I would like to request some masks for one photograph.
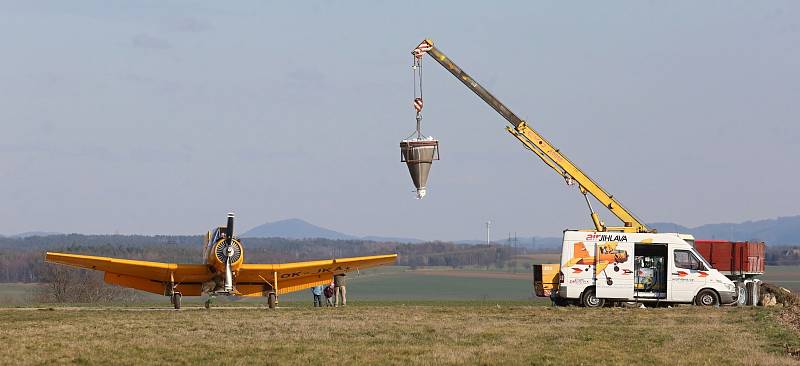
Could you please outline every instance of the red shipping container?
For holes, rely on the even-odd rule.
[[[765,257],[765,244],[762,242],[735,242],[719,240],[695,240],[695,249],[717,270],[726,275],[756,275],[764,273]]]

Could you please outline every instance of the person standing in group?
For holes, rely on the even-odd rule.
[[[335,306],[346,306],[346,274],[342,273],[334,276],[334,284],[335,302]],[[341,295],[341,301],[339,300]]]
[[[333,298],[335,293],[334,284],[332,281],[331,283],[324,287],[324,293],[326,300],[326,306],[334,307],[334,300]]]
[[[322,301],[322,297],[324,289],[324,285],[319,285],[312,288],[313,299],[314,303],[314,307],[321,307],[323,306]]]

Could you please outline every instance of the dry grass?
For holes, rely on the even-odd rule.
[[[780,365],[797,364],[797,360],[783,352],[786,344],[798,346],[798,334],[776,325],[775,311],[767,309],[737,308],[702,309],[687,306],[670,309],[614,309],[553,308],[510,303],[505,304],[467,303],[408,305],[385,303],[353,306],[339,309],[287,308],[270,311],[263,309],[229,309],[166,311],[135,311],[116,309],[93,311],[44,311],[0,310],[0,342],[10,351],[0,353],[0,364],[74,363],[79,364],[431,364],[707,364],[743,364]]]

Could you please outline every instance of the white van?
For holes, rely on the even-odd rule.
[[[601,307],[607,302],[632,302],[689,303],[706,306],[734,303],[738,294],[734,283],[709,265],[703,257],[696,252],[692,244],[695,240],[689,235],[670,233],[632,233],[565,230],[560,263],[559,284],[557,292],[553,296],[557,303],[578,303],[587,307]]]

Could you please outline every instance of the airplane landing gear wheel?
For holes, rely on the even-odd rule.
[[[594,287],[586,289],[581,297],[581,304],[586,307],[591,308],[596,308],[603,307],[605,303],[605,299],[597,298]]]
[[[277,298],[275,293],[273,292],[268,294],[268,306],[270,309],[274,309],[276,306]]]
[[[210,309],[213,301],[211,300],[214,300],[210,297],[205,301],[204,306],[206,309]]]
[[[171,297],[171,302],[176,310],[181,308],[181,297],[182,297],[181,293],[175,292]]]

